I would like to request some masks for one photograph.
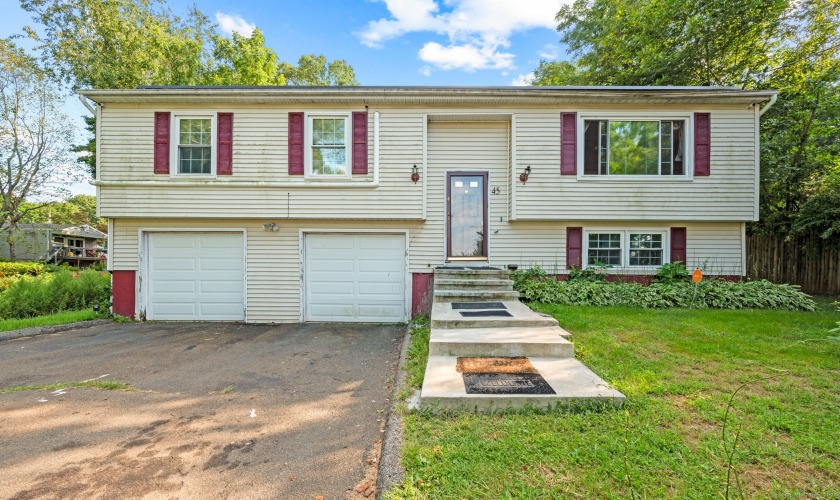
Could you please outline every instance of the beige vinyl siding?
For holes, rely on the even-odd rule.
[[[501,187],[506,206],[506,216],[521,220],[547,221],[584,220],[639,220],[748,221],[753,219],[756,195],[755,111],[746,107],[687,108],[674,105],[648,108],[619,105],[607,109],[584,105],[554,109],[536,108],[485,109],[477,108],[426,109],[383,107],[369,109],[369,175],[351,177],[349,184],[372,183],[374,173],[374,112],[380,111],[379,187],[318,187],[318,182],[287,174],[287,117],[289,111],[355,111],[314,106],[228,106],[217,109],[178,107],[170,110],[212,114],[218,111],[234,112],[234,175],[208,180],[205,186],[180,186],[177,180],[153,174],[153,115],[161,106],[141,105],[108,105],[102,111],[99,176],[102,181],[159,181],[153,186],[101,186],[100,191],[100,213],[107,217],[161,217],[188,213],[193,217],[256,217],[386,219],[423,219],[423,190],[428,194],[426,210],[432,209],[433,198],[444,186],[434,184],[444,178],[432,171],[433,158],[427,157],[429,172],[415,185],[409,178],[413,164],[422,170],[424,156],[424,124],[427,115],[434,118],[429,127],[463,125],[471,114],[509,121],[474,121],[478,124],[513,123],[516,129],[504,132],[515,136],[516,143],[505,151],[505,156],[493,170],[491,185]],[[709,111],[712,117],[711,176],[686,180],[654,179],[585,179],[560,175],[560,112],[570,110],[584,113],[632,112],[653,117],[664,111],[686,113]],[[486,143],[470,144],[472,161],[480,162],[496,138],[488,137]],[[532,168],[531,178],[523,185],[517,177],[529,164]],[[430,130],[426,153],[435,148]],[[288,183],[283,186],[260,185],[273,182]],[[245,182],[244,186],[224,185],[231,182]]]
[[[293,108],[240,106],[215,110],[199,108],[107,107],[103,109],[100,167],[100,181],[160,182],[154,185],[104,186],[99,187],[99,213],[106,217],[170,217],[188,213],[191,217],[249,217],[391,219],[422,219],[422,184],[410,182],[412,164],[422,165],[424,113],[385,110],[380,113],[380,173],[378,186],[358,186],[374,182],[374,111],[368,113],[369,127],[368,150],[369,170],[367,175],[355,175],[344,181],[357,187],[319,187],[319,181],[288,175],[287,149],[288,111],[314,110],[308,107]],[[219,111],[232,111],[234,115],[233,175],[209,179],[155,175],[153,171],[153,123],[154,111],[167,110],[175,114],[213,114]],[[267,182],[284,182],[282,187],[260,185]],[[182,181],[203,183],[199,186],[178,184]],[[231,185],[226,183],[243,181],[254,185]],[[354,109],[337,110],[348,113]]]
[[[576,176],[560,176],[560,113],[530,112],[517,113],[516,148],[518,169],[531,164],[533,174],[526,184],[516,183],[516,218],[524,220],[689,220],[748,221],[753,219],[757,168],[755,161],[755,111],[746,107],[710,109],[688,109],[664,108],[665,111],[711,111],[711,176],[695,177],[691,180],[656,178],[638,180],[620,179],[580,179]],[[657,109],[625,109],[621,112],[638,111],[639,116],[657,117]],[[610,109],[577,108],[579,115],[588,113],[609,114]],[[690,141],[687,148],[694,148]]]

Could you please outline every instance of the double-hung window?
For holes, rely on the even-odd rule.
[[[594,230],[586,232],[586,239],[585,266],[604,265],[617,268],[659,267],[666,262],[666,240],[665,231],[651,230]]]
[[[213,171],[213,119],[209,117],[180,117],[176,119],[176,130],[177,144],[176,153],[177,175],[211,175]]]
[[[350,172],[350,157],[349,150],[350,136],[349,115],[322,115],[314,114],[308,116],[307,124],[308,128],[308,146],[307,154],[308,174],[313,177],[328,176],[347,176]]]
[[[686,119],[641,120],[627,119],[583,119],[583,137],[584,141],[583,156],[583,175],[614,176],[686,176]]]

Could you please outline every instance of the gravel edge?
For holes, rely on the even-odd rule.
[[[111,323],[112,319],[98,319],[96,320],[91,320],[64,324],[39,327],[34,327],[8,331],[4,332],[0,332],[0,341],[16,339],[16,338],[29,337],[38,335],[56,333],[71,330],[87,328],[104,324]]]
[[[404,471],[401,464],[401,451],[403,439],[403,425],[401,416],[397,410],[402,403],[396,399],[396,395],[405,383],[407,372],[404,368],[408,349],[411,341],[411,327],[409,327],[401,347],[397,373],[392,400],[385,426],[376,485],[377,497],[381,497],[391,488],[402,481],[404,476]]]

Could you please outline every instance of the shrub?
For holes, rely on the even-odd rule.
[[[689,281],[690,276],[684,264],[680,261],[674,261],[676,262],[663,264],[658,271],[653,279],[653,282],[658,283],[666,283],[685,282]]]
[[[45,272],[46,268],[45,265],[39,262],[31,262],[26,261],[22,262],[0,262],[0,278],[20,276],[36,276]]]
[[[573,282],[606,282],[606,277],[607,269],[611,267],[603,264],[595,264],[584,269],[572,268],[569,273],[568,281]]]
[[[515,287],[523,300],[566,305],[605,306],[624,306],[650,308],[685,307],[728,309],[780,309],[813,311],[817,306],[810,297],[800,291],[797,285],[777,285],[765,280],[744,282],[730,282],[719,280],[706,280],[698,284],[688,282],[656,283],[647,286],[631,283],[561,282],[555,279],[532,279],[516,276]]]
[[[90,270],[79,273],[76,279],[71,271],[64,270],[56,273],[40,275],[36,277],[24,276],[17,279],[0,296],[0,319],[23,318],[55,313],[66,310],[82,309],[98,303],[106,310],[110,299],[110,278],[108,274]]]

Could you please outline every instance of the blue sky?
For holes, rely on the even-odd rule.
[[[526,84],[529,75],[542,59],[554,60],[565,56],[555,29],[554,17],[566,0],[328,0],[324,1],[276,0],[169,0],[168,5],[177,13],[185,13],[192,4],[219,25],[219,31],[226,34],[236,31],[247,35],[255,26],[264,33],[267,45],[275,50],[281,60],[296,62],[300,54],[322,53],[329,59],[346,59],[353,67],[361,85],[509,85]],[[22,33],[23,26],[31,25],[37,30],[29,15],[20,8],[18,0],[0,0],[4,13],[0,20],[0,38]],[[68,100],[67,112],[81,128],[80,116],[87,111],[74,98]],[[74,191],[92,192],[87,187],[76,187]]]

